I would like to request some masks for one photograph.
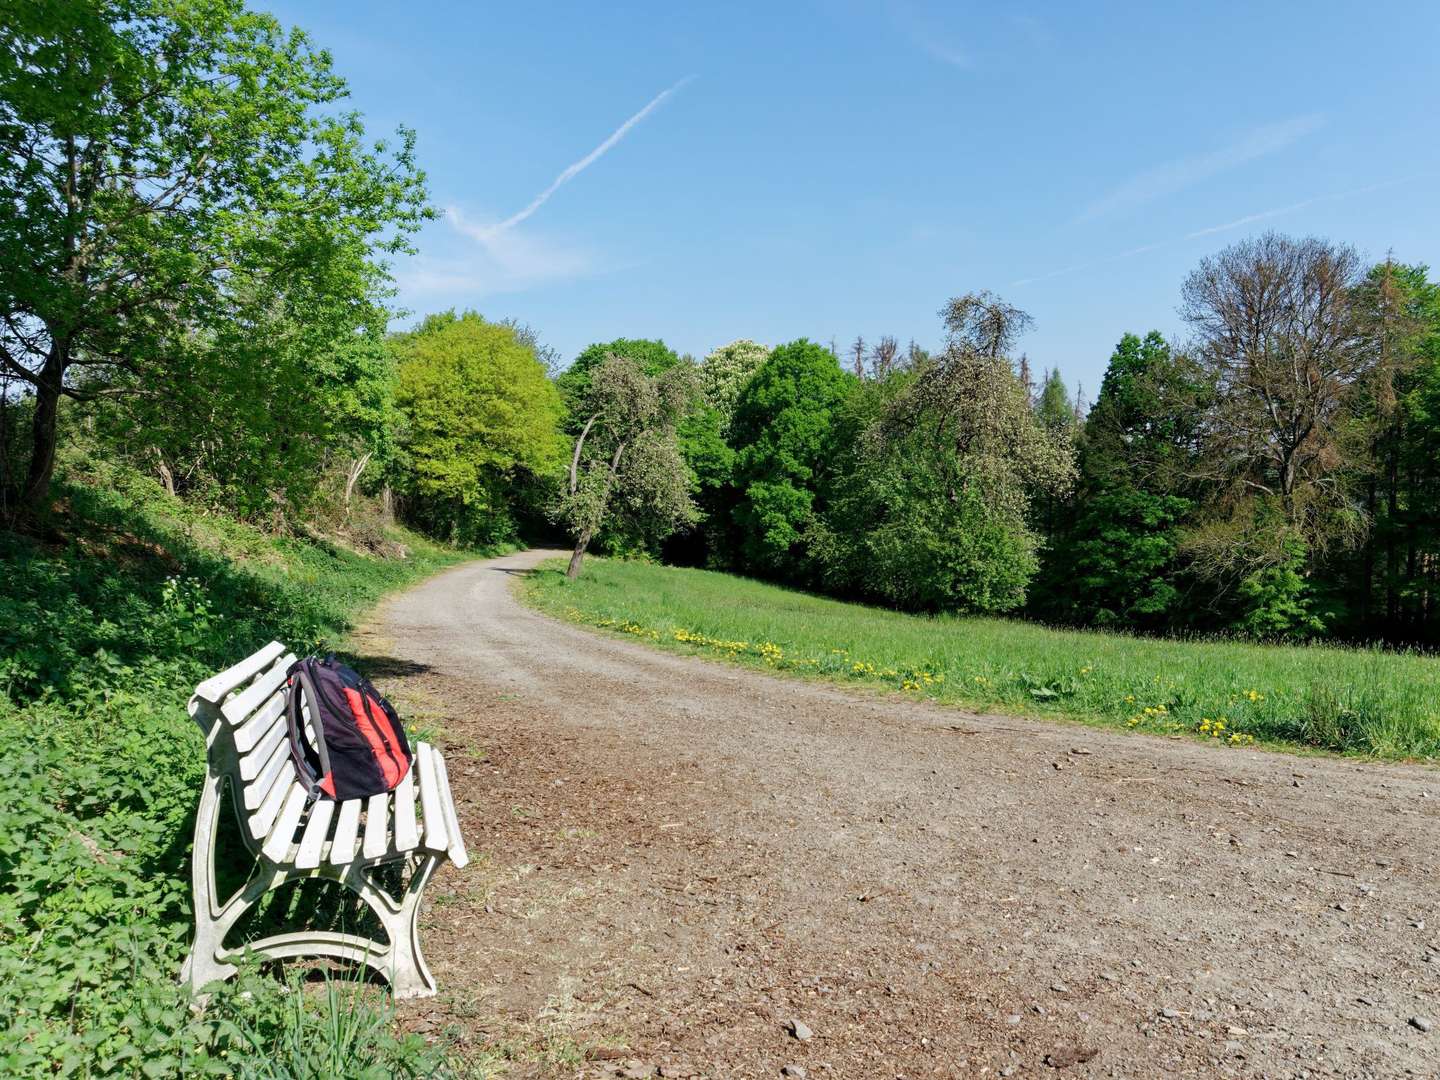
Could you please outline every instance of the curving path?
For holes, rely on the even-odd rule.
[[[1428,769],[1284,755],[960,711],[674,656],[537,615],[514,600],[513,578],[555,552],[533,551],[454,569],[386,603],[358,649],[412,724],[441,730],[470,848],[486,858],[435,883],[425,941],[443,996],[408,1015],[420,1031],[458,1025],[469,1051],[517,1056],[507,1076],[628,1075],[774,1077],[787,1065],[817,1077],[1026,1076],[1437,1076],[1440,1066],[1440,992],[1440,773]]]

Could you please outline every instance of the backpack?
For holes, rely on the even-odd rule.
[[[367,680],[329,654],[323,659],[312,657],[298,660],[288,668],[286,711],[291,755],[298,778],[311,801],[323,797],[338,801],[391,792],[404,779],[414,757],[396,711]],[[309,707],[307,719],[302,711],[302,696]]]

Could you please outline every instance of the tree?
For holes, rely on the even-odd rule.
[[[1079,484],[1049,540],[1031,609],[1044,617],[1074,623],[1155,631],[1166,627],[1179,601],[1178,529],[1191,503],[1175,491],[1193,422],[1194,394],[1183,367],[1159,333],[1152,330],[1143,340],[1134,334],[1124,334],[1110,359],[1096,404],[1085,419],[1079,435]]]
[[[770,355],[770,348],[748,339],[738,339],[713,350],[700,364],[700,383],[707,402],[718,412],[722,420],[722,431],[728,431],[740,393],[753,375]]]
[[[1078,428],[1078,418],[1075,404],[1071,399],[1059,370],[1055,368],[1047,371],[1034,407],[1039,422],[1052,432],[1073,436]],[[1021,381],[1024,385],[1024,370],[1022,366]]]
[[[819,508],[816,501],[826,485],[833,456],[833,420],[856,378],[840,369],[834,355],[824,347],[802,339],[777,347],[745,386],[739,398],[731,428],[731,442],[736,451],[735,482],[740,498],[735,514],[744,565],[769,574],[804,582],[812,576],[805,549],[805,538]]]
[[[1372,528],[1357,565],[1357,630],[1397,640],[1423,633],[1423,596],[1407,596],[1418,585],[1416,571],[1421,565],[1426,521],[1434,521],[1433,502],[1419,491],[1436,469],[1432,455],[1412,452],[1417,441],[1424,446],[1429,409],[1425,405],[1426,391],[1440,356],[1440,285],[1429,283],[1425,266],[1405,266],[1389,258],[1370,269],[1352,297],[1362,333],[1374,367],[1360,395],[1361,402],[1356,411],[1362,432],[1350,465],[1363,495],[1365,511]]]
[[[566,577],[576,579],[591,540],[612,515],[622,517],[631,529],[652,538],[662,538],[679,526],[694,520],[695,511],[689,495],[690,475],[680,454],[677,427],[694,406],[699,393],[693,364],[677,364],[651,377],[632,356],[613,355],[588,369],[584,393],[577,401],[586,416],[573,446],[565,492],[558,512],[576,537]]]
[[[396,400],[405,419],[403,488],[416,499],[410,515],[433,530],[459,540],[488,542],[509,537],[514,532],[509,495],[522,475],[542,475],[560,469],[565,445],[559,430],[564,408],[534,348],[509,325],[489,322],[473,311],[458,316],[452,311],[427,317],[416,330],[393,339],[398,362]]]
[[[898,342],[893,336],[883,335],[871,349],[871,371],[874,378],[880,380],[887,379],[898,367]]]
[[[1236,546],[1218,529],[1209,530],[1195,549],[1202,565],[1224,571],[1247,559],[1246,572],[1267,561],[1285,562],[1293,538],[1315,553],[1334,541],[1349,544],[1360,536],[1365,522],[1352,510],[1343,483],[1345,422],[1375,361],[1364,343],[1352,299],[1361,266],[1354,249],[1313,238],[1297,240],[1272,233],[1235,245],[1201,263],[1184,284],[1182,313],[1195,331],[1193,351],[1210,403],[1202,418],[1198,477],[1220,489],[1215,509],[1259,546]],[[1273,544],[1246,526],[1257,500],[1277,502],[1284,527],[1270,533]]]
[[[660,340],[620,338],[610,342],[591,344],[582,351],[564,372],[555,379],[569,411],[568,423],[572,434],[576,434],[588,414],[586,404],[590,381],[594,372],[611,357],[623,357],[633,360],[644,375],[653,378],[681,363],[681,357]]]
[[[1353,492],[1347,461],[1354,457],[1357,411],[1375,366],[1354,301],[1362,265],[1353,249],[1314,238],[1298,240],[1271,233],[1233,246],[1201,263],[1184,284],[1182,312],[1195,330],[1191,353],[1207,405],[1198,411],[1197,450],[1192,479],[1207,492],[1201,511],[1183,533],[1182,549],[1194,570],[1240,604],[1231,621],[1239,627],[1265,624],[1265,615],[1248,605],[1278,594],[1271,588],[1236,590],[1237,585],[1269,570],[1290,568],[1308,589],[1310,574],[1328,557],[1357,545],[1369,524]],[[1296,593],[1285,598],[1283,606],[1308,605],[1318,597]]]
[[[112,393],[170,396],[174,370],[185,372],[196,351],[232,327],[264,328],[256,313],[276,311],[335,342],[365,319],[382,296],[386,274],[376,255],[401,249],[426,215],[423,178],[413,165],[411,133],[402,131],[399,150],[365,145],[359,117],[336,107],[347,91],[325,53],[313,50],[303,33],[283,31],[274,18],[246,11],[240,0],[78,0],[10,5],[0,71],[0,365],[34,389],[31,455],[21,497],[31,511],[44,505],[52,477],[61,397],[91,400]]]
[[[904,607],[937,610],[1005,611],[1022,603],[1035,566],[1039,538],[1028,522],[1033,499],[1040,494],[1062,494],[1074,479],[1073,448],[1068,435],[1058,435],[1038,423],[1007,353],[1029,316],[983,292],[954,299],[942,311],[949,332],[946,350],[904,381],[861,438],[853,464],[840,482],[816,545],[831,585],[865,593]]]

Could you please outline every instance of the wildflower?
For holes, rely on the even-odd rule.
[[[1092,666],[1087,665],[1079,669],[1079,675],[1084,676],[1090,674],[1093,669]]]

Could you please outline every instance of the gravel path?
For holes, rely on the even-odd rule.
[[[440,730],[471,850],[483,858],[434,884],[424,941],[443,995],[406,1013],[417,1030],[459,1029],[466,1047],[512,1054],[511,1076],[632,1076],[809,1077],[1112,1076],[1440,1076],[1440,1023],[1439,773],[1428,769],[1276,754],[947,709],[663,653],[531,613],[512,598],[512,578],[554,552],[535,552],[459,567],[387,603],[359,645],[365,663],[415,726]]]

